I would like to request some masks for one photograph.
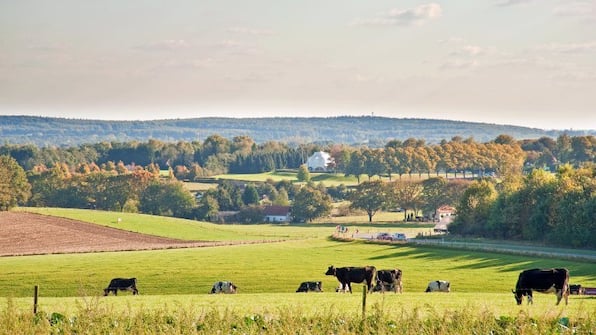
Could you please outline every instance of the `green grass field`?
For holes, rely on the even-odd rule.
[[[0,297],[10,298],[20,308],[31,308],[34,285],[40,285],[40,307],[49,310],[67,310],[83,303],[109,304],[110,308],[174,308],[179,305],[245,311],[275,311],[300,308],[313,313],[329,309],[358,313],[361,305],[362,285],[355,284],[355,294],[336,294],[337,279],[323,275],[328,266],[373,265],[379,268],[400,268],[404,274],[404,294],[370,294],[369,304],[389,309],[426,309],[430,305],[438,309],[472,306],[474,310],[489,308],[496,314],[516,315],[521,310],[528,310],[532,313],[558,313],[573,314],[588,310],[596,311],[596,298],[584,296],[572,296],[569,306],[554,306],[555,295],[536,294],[534,306],[516,306],[511,291],[521,270],[536,267],[565,267],[570,270],[572,283],[580,283],[585,286],[596,286],[596,263],[583,262],[427,247],[368,243],[361,241],[339,242],[328,239],[334,229],[333,224],[295,225],[221,225],[177,219],[109,212],[57,209],[38,209],[41,213],[69,217],[116,227],[163,236],[191,239],[230,240],[280,239],[282,242],[199,248],[12,257],[0,257]],[[98,297],[112,277],[137,277],[140,296],[131,296],[126,292],[117,297]],[[239,294],[232,296],[208,296],[211,285],[217,280],[232,280],[239,288]],[[446,294],[423,294],[428,282],[437,279],[450,280],[453,292]],[[323,281],[324,294],[294,294],[301,281]],[[379,225],[371,229],[405,230],[402,225]],[[122,217],[122,223],[117,223],[117,217]],[[368,225],[360,224],[362,230]]]

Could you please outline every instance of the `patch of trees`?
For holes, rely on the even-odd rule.
[[[476,180],[466,189],[457,206],[457,217],[449,228],[451,232],[458,234],[502,239],[536,241],[556,245],[579,247],[595,247],[596,240],[596,165],[588,164],[583,167],[575,169],[570,165],[561,166],[554,175],[538,168],[523,177],[505,179],[501,184],[489,179]]]
[[[380,180],[364,181],[357,186],[353,190],[349,195],[349,199],[351,202],[350,208],[365,211],[371,223],[375,214],[382,210],[389,211],[398,209],[403,210],[406,216],[413,218],[421,212],[428,213],[428,219],[436,219],[433,215],[438,207],[445,205],[455,205],[459,198],[470,182],[469,180],[455,179],[447,180],[442,177],[433,177],[422,181],[400,180],[385,182]]]
[[[204,142],[186,142],[168,143],[155,140],[144,142],[104,142],[63,148],[51,147],[38,148],[32,145],[0,145],[0,153],[13,157],[25,171],[44,166],[49,167],[65,163],[70,166],[87,165],[114,165],[122,162],[126,167],[156,165],[164,169],[171,169],[178,180],[195,180],[208,176],[227,173],[258,173],[284,169],[298,169],[313,152],[323,150],[330,153],[334,161],[334,172],[356,176],[359,182],[363,175],[369,180],[374,176],[401,177],[405,175],[454,174],[465,178],[473,175],[504,175],[524,169],[543,168],[553,170],[562,164],[570,163],[577,167],[584,162],[596,162],[596,136],[570,137],[562,134],[556,141],[545,137],[534,140],[515,141],[510,135],[500,135],[491,142],[479,143],[470,138],[455,137],[448,141],[444,140],[438,144],[428,145],[424,140],[411,138],[404,141],[390,140],[381,148],[360,147],[332,144],[323,145],[305,144],[294,147],[278,142],[269,142],[257,145],[249,136],[238,136],[230,140],[216,134],[208,137]]]

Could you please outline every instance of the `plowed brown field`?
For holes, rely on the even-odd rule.
[[[211,246],[232,244],[232,242],[187,241],[136,233],[97,225],[75,220],[30,213],[1,211],[0,216],[0,256],[7,256],[64,253],[76,253],[110,251],[144,250],[178,248]]]

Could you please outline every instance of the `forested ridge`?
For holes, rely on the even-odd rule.
[[[427,143],[435,143],[457,136],[474,139],[483,142],[491,140],[502,134],[507,134],[517,139],[527,139],[545,137],[555,138],[564,133],[571,136],[594,135],[596,130],[547,130],[519,126],[430,119],[374,117],[370,116],[351,116],[306,118],[290,117],[256,118],[231,118],[219,117],[139,121],[114,121],[25,116],[0,116],[0,134],[3,144],[33,144],[39,146],[54,146],[75,145],[83,143],[145,141],[152,139],[169,142],[182,141],[201,141],[214,134],[218,134],[226,138],[245,136],[251,137],[256,143],[264,143],[270,141],[283,142],[291,144],[314,143],[366,144],[371,147],[381,147],[390,139],[404,140],[408,138],[418,138],[425,139]]]

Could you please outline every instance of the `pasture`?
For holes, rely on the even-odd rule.
[[[277,239],[277,242],[209,247],[139,251],[0,257],[0,298],[0,310],[10,307],[23,311],[32,309],[33,286],[40,285],[40,310],[69,314],[91,309],[106,311],[164,311],[187,310],[202,314],[214,310],[224,314],[230,311],[241,314],[278,315],[291,311],[300,315],[336,315],[357,316],[361,313],[362,285],[354,285],[355,291],[353,295],[334,293],[339,282],[333,277],[323,275],[328,266],[373,265],[379,268],[400,268],[403,272],[404,294],[371,294],[367,296],[368,314],[378,309],[398,319],[415,311],[419,316],[440,317],[454,311],[475,311],[497,316],[517,316],[521,313],[532,317],[559,316],[578,318],[585,314],[596,315],[596,298],[588,296],[571,296],[569,305],[555,306],[555,294],[535,294],[533,306],[516,306],[511,291],[521,270],[537,267],[567,267],[571,272],[571,283],[580,283],[585,286],[596,286],[596,263],[442,248],[429,246],[417,247],[405,244],[379,244],[362,241],[339,242],[329,239],[334,226],[325,224],[305,225],[214,225],[209,223],[120,213],[54,209],[40,209],[43,213],[76,218],[98,224],[175,238],[208,240],[229,239]],[[116,277],[137,277],[140,296],[132,296],[127,292],[108,297],[100,296],[110,279]],[[208,295],[212,284],[219,280],[231,280],[240,288],[237,295]],[[452,293],[423,293],[428,282],[437,279],[449,280],[452,284]],[[301,281],[323,281],[323,293],[294,293]],[[358,229],[406,230],[403,226],[359,224]]]

